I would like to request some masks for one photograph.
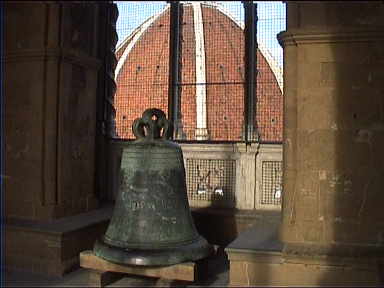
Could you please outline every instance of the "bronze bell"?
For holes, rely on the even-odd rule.
[[[95,242],[94,251],[95,255],[112,262],[131,265],[154,266],[161,266],[202,259],[212,253],[212,246],[202,237],[197,232],[190,211],[186,190],[185,173],[182,151],[179,145],[168,140],[173,132],[173,128],[165,116],[164,112],[158,109],[148,109],[143,113],[142,118],[137,118],[132,125],[133,132],[137,139],[132,142],[123,142],[120,169],[120,184],[112,218],[104,236]]]

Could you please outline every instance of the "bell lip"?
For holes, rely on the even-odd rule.
[[[210,256],[214,253],[214,247],[210,244],[203,237],[199,236],[197,241],[182,246],[157,249],[142,249],[122,248],[108,245],[102,241],[102,237],[95,241],[93,252],[96,256],[113,263],[131,266],[159,267],[164,266],[168,266],[186,262],[194,262]]]
[[[200,241],[201,236],[199,235],[196,237],[191,239],[172,242],[158,242],[156,243],[157,247],[153,247],[153,243],[145,243],[141,242],[141,243],[130,242],[128,243],[116,240],[110,239],[107,235],[103,235],[100,240],[105,244],[111,247],[116,247],[124,249],[136,249],[153,250],[172,249],[176,249],[182,246],[188,245],[194,243],[198,241]]]

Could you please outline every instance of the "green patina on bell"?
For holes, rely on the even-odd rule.
[[[122,142],[122,152],[119,191],[111,220],[105,235],[95,243],[94,250],[95,255],[115,263],[132,265],[153,266],[161,266],[202,259],[211,254],[213,250],[211,245],[197,233],[190,211],[187,197],[183,156],[179,145],[168,140],[173,133],[171,124],[166,118],[164,112],[158,109],[147,109],[140,118],[136,119],[132,126],[133,132],[137,139],[133,142]]]

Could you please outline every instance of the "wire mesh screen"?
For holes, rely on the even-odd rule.
[[[243,32],[244,10],[242,3],[238,1],[231,1],[218,3],[214,1],[206,1],[202,3],[192,1],[182,5],[180,43],[180,74],[179,85],[181,108],[182,133],[180,139],[187,140],[219,140],[240,141],[242,137],[242,131],[244,108],[244,38]]]
[[[257,79],[257,85],[256,124],[258,128],[260,142],[282,142],[283,130],[283,50],[278,43],[276,36],[279,32],[285,30],[285,3],[274,1],[257,1],[257,11],[258,15],[257,30],[258,53],[257,54],[257,68],[258,72]]]
[[[244,7],[242,1],[180,1],[180,27],[178,51],[179,57],[170,61],[177,61],[179,70],[177,88],[180,104],[180,120],[176,124],[178,140],[243,141],[244,137],[245,50],[244,19]],[[125,139],[133,139],[131,128],[132,123],[145,109],[153,107],[161,109],[168,114],[168,91],[176,87],[169,87],[170,37],[170,4],[165,1],[117,1],[119,16],[117,23],[117,29],[119,40],[116,51],[118,62],[115,73],[117,88],[115,98],[117,137]],[[285,29],[285,3],[275,1],[256,1],[258,17],[257,28],[257,79],[255,119],[261,142],[282,142],[282,50],[276,39],[276,34]]]
[[[281,205],[282,181],[282,161],[262,161],[262,191],[260,199],[260,204],[265,205]]]
[[[203,200],[213,202],[217,201],[226,202],[235,202],[236,165],[235,160],[204,159],[186,159],[187,188],[188,198],[192,200]]]
[[[156,107],[167,113],[168,103],[168,82],[169,60],[169,34],[170,28],[169,11],[166,1],[120,1],[116,3],[119,10],[119,17],[116,25],[116,29],[119,36],[119,41],[117,45],[116,54],[118,61],[115,72],[115,79],[117,86],[115,97],[116,119],[116,131],[119,138],[129,139],[134,138],[131,127],[133,122],[136,118],[141,117],[142,113],[148,108]]]

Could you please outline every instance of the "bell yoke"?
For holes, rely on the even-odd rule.
[[[186,191],[185,170],[182,151],[179,145],[169,140],[173,132],[173,126],[166,118],[165,113],[158,109],[153,108],[145,110],[141,118],[137,118],[133,123],[132,130],[137,139],[132,142],[119,142],[114,145],[121,145],[121,162],[119,174],[119,189],[111,221],[104,236],[97,240],[94,246],[94,254],[111,262],[130,265],[155,266],[164,266],[189,261],[195,261],[209,256],[213,251],[213,247],[197,232],[191,215]]]

